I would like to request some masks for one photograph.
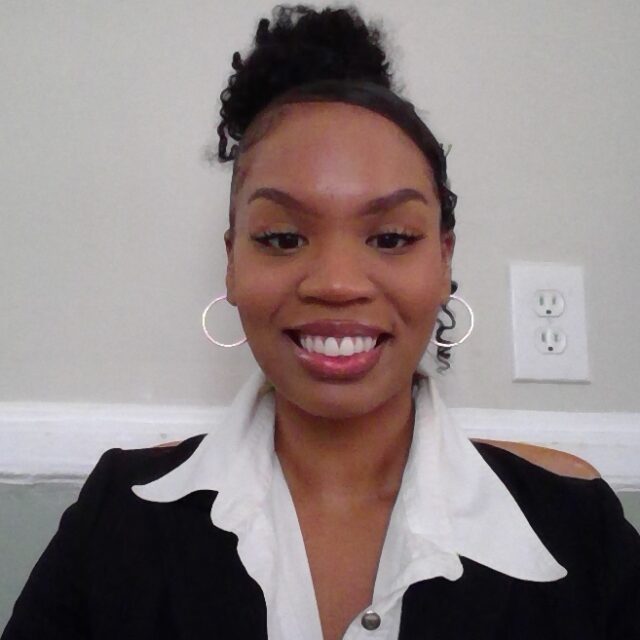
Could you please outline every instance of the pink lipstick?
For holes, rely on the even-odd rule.
[[[305,369],[316,376],[324,379],[347,380],[361,377],[376,366],[381,356],[387,340],[391,335],[380,327],[371,324],[353,321],[322,320],[298,325],[285,331],[293,343],[296,357]],[[337,351],[346,351],[343,355]],[[316,346],[310,347],[315,342]],[[348,343],[348,348],[343,347]]]

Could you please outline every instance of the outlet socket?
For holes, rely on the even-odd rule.
[[[532,381],[589,382],[589,375],[583,277],[583,267],[552,263],[535,263],[519,262],[510,264],[511,309],[513,332],[513,352],[514,356],[513,379],[521,382]]]
[[[545,355],[560,355],[566,350],[567,344],[567,336],[561,329],[550,327],[541,327],[536,332],[535,341],[535,345],[539,352]]]
[[[534,309],[539,317],[557,317],[561,316],[565,308],[565,301],[561,292],[554,290],[537,290],[534,295]]]

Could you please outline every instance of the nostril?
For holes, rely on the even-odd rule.
[[[318,266],[310,270],[309,274],[298,285],[297,292],[300,298],[308,301],[319,302],[336,305],[370,301],[376,294],[375,284],[363,274],[358,274],[358,268],[345,264],[329,269],[326,264]]]

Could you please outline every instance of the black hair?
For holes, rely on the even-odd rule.
[[[363,107],[383,115],[402,129],[421,150],[431,168],[441,207],[441,231],[451,231],[455,225],[456,196],[449,188],[446,166],[446,155],[442,146],[416,112],[414,106],[395,91],[389,62],[383,47],[381,31],[373,25],[366,25],[355,7],[328,8],[318,11],[303,5],[278,5],[273,9],[271,21],[265,17],[259,21],[252,50],[244,59],[238,51],[233,54],[232,67],[234,71],[221,95],[221,120],[217,129],[219,140],[217,155],[221,162],[233,160],[233,171],[229,219],[230,233],[234,225],[234,197],[242,178],[241,158],[246,150],[261,138],[272,124],[271,118],[285,105],[303,102],[341,102]],[[436,338],[441,342],[447,342],[442,336],[443,331],[456,327],[455,318],[445,303],[441,308],[452,323],[445,325],[439,318]],[[450,348],[438,346],[437,351],[438,371],[449,369]],[[451,294],[457,289],[457,283],[452,282]]]

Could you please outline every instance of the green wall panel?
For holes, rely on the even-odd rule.
[[[55,531],[62,511],[76,499],[79,489],[79,485],[63,484],[10,485],[0,483],[0,630],[4,629],[15,601],[30,571]],[[640,492],[619,494],[627,517],[640,532]]]

